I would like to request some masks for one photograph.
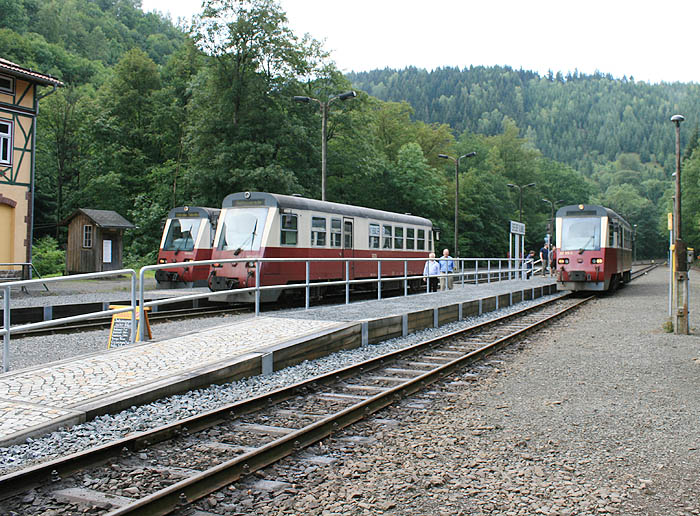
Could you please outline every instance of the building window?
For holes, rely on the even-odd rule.
[[[323,217],[312,217],[311,242],[311,246],[326,246],[326,219]]]
[[[382,248],[385,249],[391,249],[392,247],[392,226],[385,226],[387,225],[383,226],[383,239]]]
[[[421,229],[417,229],[417,245],[416,249],[419,250],[425,250],[425,230]]]
[[[331,247],[341,247],[342,241],[342,223],[341,219],[331,219]]]
[[[406,249],[414,250],[415,246],[415,232],[414,228],[407,228],[406,233]]]
[[[0,164],[5,165],[12,165],[12,149],[13,145],[12,141],[13,129],[13,123],[6,120],[0,120]]]
[[[397,249],[403,249],[403,228],[401,227],[397,227],[395,228],[394,239],[394,248]]]
[[[15,78],[3,75],[0,75],[0,92],[8,93],[13,94],[14,92],[14,79]]]
[[[377,249],[380,247],[380,226],[377,224],[369,224],[369,247]]]
[[[93,242],[93,226],[89,225],[83,225],[83,243],[82,248],[92,248]]]
[[[298,241],[298,216],[295,214],[283,214],[281,217],[281,245],[297,245]]]

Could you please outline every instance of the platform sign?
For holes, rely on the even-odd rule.
[[[510,233],[512,234],[525,235],[525,224],[520,222],[512,221],[511,219],[510,224]]]
[[[108,344],[108,349],[125,346],[131,343],[132,317],[132,312],[121,312],[123,313],[113,314],[110,329]],[[151,307],[145,307],[144,312],[147,333],[149,338],[152,338],[152,333],[148,317],[148,313]],[[122,305],[110,305],[108,309],[113,309],[128,308],[128,306]],[[136,333],[136,337],[135,341],[139,340],[140,330],[139,332],[140,321],[138,321]],[[139,319],[139,313],[137,310],[136,314],[137,320]]]

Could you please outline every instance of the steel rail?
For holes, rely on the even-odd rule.
[[[478,361],[499,350],[512,341],[561,316],[593,298],[591,296],[525,327],[511,333],[449,362],[393,387],[256,449],[204,471],[145,497],[131,504],[109,512],[108,516],[167,514],[199,499],[251,473],[267,466],[303,448],[307,447],[352,424],[414,393],[464,367]],[[452,338],[464,332],[460,330],[424,343],[423,347]]]
[[[51,479],[55,479],[103,462],[124,452],[138,451],[160,442],[182,435],[192,434],[237,417],[252,413],[262,408],[285,400],[297,394],[307,392],[309,389],[351,377],[356,374],[377,368],[392,360],[397,360],[438,344],[443,341],[463,334],[486,329],[529,314],[554,302],[569,297],[568,294],[542,302],[512,313],[465,328],[425,341],[355,364],[292,384],[249,399],[242,400],[181,420],[154,429],[136,433],[112,442],[26,468],[0,477],[0,501]]]

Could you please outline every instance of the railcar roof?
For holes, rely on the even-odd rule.
[[[179,215],[176,214],[181,214],[185,212],[189,213],[191,217],[197,216],[204,217],[213,218],[217,218],[221,210],[218,208],[203,207],[195,206],[179,206],[170,210],[168,214],[168,218],[175,218]]]
[[[597,205],[570,205],[559,208],[557,211],[556,217],[574,216],[606,216],[610,218],[618,219],[626,225],[630,225],[623,218],[611,209]]]
[[[239,192],[226,196],[222,204],[222,208],[232,207],[235,203],[240,206],[244,206],[246,202],[251,207],[257,205],[321,212],[351,217],[358,217],[375,219],[397,223],[432,226],[432,222],[428,219],[412,215],[408,215],[368,208],[323,201],[301,197],[261,192]]]

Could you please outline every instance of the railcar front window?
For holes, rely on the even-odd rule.
[[[189,251],[193,250],[202,220],[199,218],[188,219],[184,218],[171,219],[163,249],[164,251]]]
[[[601,222],[600,218],[576,217],[564,218],[562,221],[562,251],[583,250],[600,250],[601,240]]]
[[[261,245],[263,232],[268,212],[268,208],[233,208],[226,210],[223,216],[223,221],[217,246],[217,250],[254,250],[259,250]]]

